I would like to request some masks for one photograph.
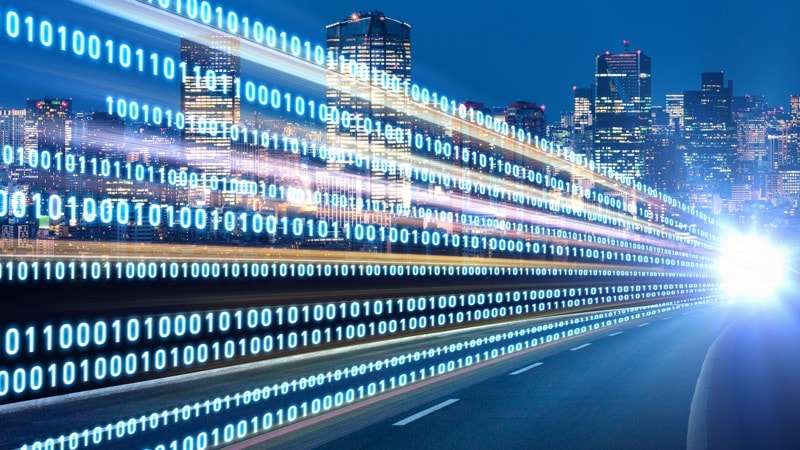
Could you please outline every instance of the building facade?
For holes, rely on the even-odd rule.
[[[736,129],[732,114],[733,83],[729,81],[725,86],[723,72],[706,72],[701,75],[701,90],[684,92],[684,141],[685,147],[684,162],[687,172],[688,193],[690,203],[699,208],[714,209],[714,196],[730,198],[733,179],[733,167],[737,143],[736,136]]]
[[[221,35],[197,36],[192,39],[182,38],[180,44],[181,61],[186,64],[187,75],[181,85],[181,109],[186,119],[186,126],[183,131],[185,163],[193,170],[204,173],[208,176],[229,177],[232,172],[232,142],[226,133],[209,133],[208,126],[215,122],[220,129],[239,124],[241,111],[239,98],[233,82],[240,76],[239,38]],[[231,197],[212,192],[196,190],[190,194],[190,202],[197,204],[224,204],[233,202]]]
[[[362,211],[323,207],[319,214],[331,220],[348,221],[383,221],[386,217],[365,212],[409,206],[411,199],[411,182],[403,178],[397,167],[410,161],[411,149],[407,141],[388,140],[376,133],[377,125],[410,129],[414,127],[409,109],[411,105],[407,97],[393,93],[392,87],[410,84],[411,70],[411,27],[406,23],[387,17],[380,10],[352,15],[339,22],[327,26],[327,48],[330,56],[326,95],[328,108],[339,112],[346,111],[353,117],[369,118],[371,129],[366,126],[353,126],[346,128],[339,122],[329,121],[327,125],[327,143],[334,152],[358,154],[371,162],[367,167],[353,167],[336,160],[329,161],[326,172],[317,178],[317,187],[334,195],[358,199],[363,205]],[[358,75],[365,69],[368,74],[368,81]]]
[[[595,77],[594,126],[592,157],[601,170],[610,170],[626,177],[640,180],[645,176],[646,143],[651,127],[651,119],[650,112],[652,100],[651,87],[651,59],[639,50],[630,52],[626,49],[623,53],[613,54],[609,52],[597,56]]]

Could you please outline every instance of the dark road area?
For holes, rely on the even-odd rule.
[[[438,448],[554,448],[577,449],[616,448],[681,448],[685,446],[689,412],[695,384],[708,348],[729,321],[729,314],[720,307],[694,308],[685,315],[681,312],[636,323],[633,327],[596,335],[591,340],[567,346],[560,353],[544,358],[532,354],[530,359],[518,360],[516,369],[441,398],[431,398],[428,407],[453,398],[458,401],[406,424],[401,421],[417,411],[410,411],[369,427],[360,432],[331,442],[323,447],[329,449],[356,448],[386,448],[409,449]]]
[[[427,449],[431,448],[588,449],[785,449],[798,448],[800,405],[800,332],[797,306],[706,303],[567,315],[488,326],[290,358],[144,384],[36,404],[0,413],[0,421],[15,432],[3,434],[1,448],[16,448],[23,443],[52,436],[58,449],[60,434],[67,449],[73,436],[77,448],[188,448],[220,448]]]

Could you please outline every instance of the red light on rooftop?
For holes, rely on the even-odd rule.
[[[357,13],[353,13],[351,16],[351,20],[356,21],[358,21],[360,19],[360,15]]]
[[[575,85],[574,84],[572,88],[574,90],[572,91],[576,91],[577,90],[577,86]]]

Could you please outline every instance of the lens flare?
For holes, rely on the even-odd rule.
[[[724,293],[728,298],[750,300],[765,300],[773,298],[784,285],[789,261],[787,255],[776,245],[758,236],[752,235],[729,234],[723,242],[718,266],[718,270]]]

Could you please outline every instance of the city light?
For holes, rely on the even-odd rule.
[[[724,239],[718,265],[718,269],[724,293],[729,299],[762,301],[773,299],[786,282],[789,261],[787,255],[777,244],[755,234],[747,234],[731,233]]]
[[[392,410],[390,398],[435,388],[466,376],[572,340],[609,339],[631,329],[687,314],[724,299],[766,301],[785,287],[788,259],[784,250],[760,234],[725,233],[722,223],[776,219],[792,223],[800,213],[800,95],[787,110],[767,109],[765,95],[736,95],[722,72],[701,72],[699,90],[663,83],[664,51],[642,36],[642,51],[625,46],[599,55],[583,74],[565,74],[568,51],[549,64],[545,52],[512,61],[523,76],[518,86],[501,78],[512,72],[501,53],[515,44],[484,50],[496,17],[484,15],[475,45],[467,45],[466,24],[454,20],[459,36],[423,22],[460,15],[462,7],[420,17],[399,4],[359,11],[275,2],[208,0],[10,0],[0,7],[0,56],[4,62],[0,110],[0,431],[0,448],[140,448],[150,450],[267,446],[310,448],[273,439],[371,405]],[[495,72],[466,94],[459,83],[488,67]],[[424,68],[432,48],[444,81]],[[622,335],[641,345],[655,326]],[[590,64],[604,37],[575,58]],[[538,86],[531,77],[548,74],[564,85]],[[539,374],[558,364],[527,362],[511,376],[544,365]],[[463,47],[471,47],[457,65],[443,62]],[[517,14],[505,14],[503,37]],[[521,68],[535,58],[534,70]]]

